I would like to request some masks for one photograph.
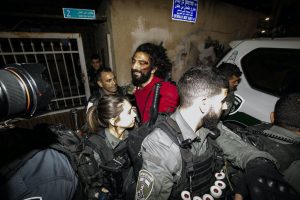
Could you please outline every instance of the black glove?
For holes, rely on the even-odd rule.
[[[279,172],[274,164],[270,161],[266,159],[262,158],[257,158],[250,161],[249,162],[246,167],[246,172],[237,185],[235,189],[235,193],[241,194],[244,199],[263,200],[299,200],[300,197],[294,189],[284,180],[282,175]]]

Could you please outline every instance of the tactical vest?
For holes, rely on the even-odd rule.
[[[192,155],[192,159],[193,171],[189,171],[188,167],[189,169],[188,163],[185,162],[183,157],[181,177],[177,183],[174,183],[172,191],[170,197],[170,199],[179,199],[182,191],[184,190],[189,191],[194,195],[202,196],[204,194],[209,192],[210,187],[212,184],[214,169],[214,150],[210,144],[208,142],[208,148],[206,152],[200,156],[196,156]],[[192,178],[191,183],[192,185],[190,187],[190,177]]]
[[[106,137],[104,129],[102,129],[95,134],[90,134],[86,140],[85,139],[85,144],[98,154],[101,161],[97,163],[100,170],[102,170],[103,176],[103,186],[110,191],[112,196],[109,197],[109,199],[124,199],[126,194],[125,194],[123,189],[124,185],[123,184],[128,174],[131,165],[129,157],[127,151],[127,141],[121,141],[118,146],[114,149],[108,147],[106,141]]]
[[[130,131],[128,137],[128,149],[129,155],[133,165],[134,175],[134,176],[137,181],[139,174],[140,169],[141,171],[143,160],[142,161],[141,149],[141,145],[145,137],[146,137],[160,124],[168,118],[170,116],[166,113],[160,113],[154,125],[149,127],[148,123],[144,124],[138,128]]]
[[[174,143],[178,145],[180,149],[182,160],[182,169],[181,176],[178,182],[174,183],[169,199],[180,199],[181,192],[184,190],[190,191],[194,195],[199,195],[201,196],[209,191],[209,189],[212,184],[213,179],[212,177],[215,170],[216,154],[216,144],[213,140],[208,137],[208,148],[205,153],[199,156],[196,156],[191,153],[191,146],[192,142],[186,145],[183,145],[185,142],[181,133],[180,129],[175,121],[170,118],[166,118],[168,119],[157,126],[164,131]]]

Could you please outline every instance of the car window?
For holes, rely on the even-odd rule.
[[[299,93],[300,87],[300,50],[296,49],[286,49],[264,48],[259,48],[252,51],[248,54],[242,58],[241,63],[244,74],[249,84],[253,88],[272,95],[276,96],[280,96],[286,93],[298,91]]]

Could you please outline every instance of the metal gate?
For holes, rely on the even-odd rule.
[[[90,95],[90,92],[88,83],[86,65],[84,55],[82,40],[80,34],[76,33],[35,33],[13,32],[0,32],[0,67],[2,67],[14,63],[38,63],[43,64],[46,68],[49,81],[53,90],[54,96],[49,105],[52,111],[50,114],[67,111],[73,108],[82,108],[87,99]]]

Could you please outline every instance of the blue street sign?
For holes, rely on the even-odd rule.
[[[198,0],[173,0],[172,19],[175,20],[190,22],[191,22],[195,23],[197,18],[198,2]]]
[[[68,8],[63,8],[63,12],[64,18],[71,19],[85,19],[94,20],[96,19],[95,10],[89,9],[84,9]]]

